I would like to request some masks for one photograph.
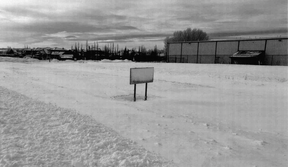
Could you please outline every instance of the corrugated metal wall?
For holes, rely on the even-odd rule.
[[[217,42],[217,58],[216,63],[227,64],[229,64],[231,60],[230,59],[229,57],[233,54],[238,50],[238,41],[233,41],[229,42]]]
[[[265,62],[266,60],[267,64],[274,65],[288,65],[287,58],[288,60],[287,52],[288,54],[288,44],[287,39],[283,40],[279,40],[280,39],[276,40],[267,40],[266,51]]]
[[[216,49],[215,51],[216,42],[208,42],[206,43],[199,43],[198,61],[199,63],[203,63],[208,64],[215,63],[215,53]]]
[[[206,64],[211,63],[218,63],[229,64],[231,63],[230,56],[239,50],[264,50],[266,54],[264,62],[265,65],[288,65],[288,44],[287,42],[288,38],[279,38],[275,39],[266,39],[244,40],[208,41],[192,42],[186,42],[172,43],[168,44],[168,53],[167,51],[168,56],[167,61],[169,62],[186,63],[204,63]]]
[[[238,41],[240,42],[239,46],[239,50],[265,50],[265,40],[261,41]]]
[[[197,61],[197,51],[198,43],[183,43],[182,48],[182,53],[183,57],[185,57],[186,58],[188,63],[196,63]]]

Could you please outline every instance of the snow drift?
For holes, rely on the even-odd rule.
[[[78,166],[76,167],[87,166],[162,166],[168,166],[168,163],[164,161],[160,157],[153,154],[138,146],[131,140],[125,139],[112,130],[98,123],[90,117],[81,115],[73,111],[66,110],[55,106],[51,104],[47,104],[33,100],[27,97],[0,87],[0,126],[1,138],[0,166],[59,166],[63,167]]]

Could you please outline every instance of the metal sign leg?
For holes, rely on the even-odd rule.
[[[145,100],[147,100],[147,91],[148,83],[145,83]]]
[[[134,84],[134,101],[136,101],[136,84]]]

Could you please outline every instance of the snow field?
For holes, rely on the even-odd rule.
[[[51,104],[47,104],[33,100],[10,90],[0,87],[0,142],[0,166],[6,167],[43,166],[57,166],[66,167],[103,166],[169,166],[169,163],[158,156],[136,145],[136,143],[120,136],[111,129],[100,124],[88,116],[81,115],[69,110],[60,108]]]
[[[182,167],[215,166],[233,167],[244,166],[250,167],[254,166],[269,167],[274,166],[282,167],[288,165],[288,121],[288,92],[288,72],[287,67],[279,66],[260,66],[238,65],[204,64],[145,63],[139,63],[119,61],[106,61],[102,62],[86,61],[60,61],[55,62],[41,61],[43,62],[19,63],[0,62],[0,86],[20,93],[35,100],[72,110],[82,115],[87,115],[102,124],[114,130],[122,136],[132,140],[149,151],[154,152]],[[137,85],[137,102],[133,102],[133,85],[129,85],[129,68],[136,67],[155,67],[154,83],[148,84],[148,100],[144,102],[144,85]],[[79,165],[83,162],[75,163]]]

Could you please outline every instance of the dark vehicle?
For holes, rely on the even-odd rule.
[[[73,50],[73,60],[76,60],[74,61],[79,60],[84,60],[85,59],[84,54],[84,52],[78,52],[77,50]]]
[[[100,50],[89,50],[85,52],[84,55],[85,59],[90,60],[100,60],[105,58],[105,52]]]
[[[34,50],[34,55],[31,57],[34,58],[41,60],[45,60],[49,58],[50,56],[50,50],[45,48],[43,49],[44,48],[39,48]]]
[[[264,56],[265,56],[265,52],[263,51],[255,51],[243,50],[235,53],[231,56],[230,55],[231,63],[232,64],[255,64],[259,65],[263,64]]]

